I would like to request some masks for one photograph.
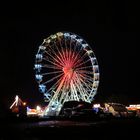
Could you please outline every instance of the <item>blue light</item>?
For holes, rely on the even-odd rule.
[[[64,33],[65,38],[66,37],[69,37],[71,35],[68,33]]]
[[[46,86],[42,84],[40,86],[39,84],[39,89],[41,93],[45,93],[46,89]]]
[[[89,45],[87,44],[82,44],[82,47],[85,48]]]
[[[76,37],[76,35],[71,35],[71,38],[75,39]]]
[[[84,39],[77,39],[77,42],[81,43],[83,40]]]
[[[36,56],[36,60],[37,59],[41,61],[43,57],[42,54],[37,54]]]
[[[47,48],[44,46],[39,46],[40,51],[41,50],[45,50]]]
[[[40,71],[42,67],[42,65],[40,64],[35,64],[35,69],[37,69],[40,73]]]
[[[37,81],[42,81],[43,76],[39,74],[36,74],[35,76]]]

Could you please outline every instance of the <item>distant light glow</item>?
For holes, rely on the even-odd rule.
[[[27,103],[25,102],[23,102],[23,104],[25,107]]]
[[[41,109],[40,105],[39,107],[38,105],[36,108],[37,111],[40,111]]]
[[[135,104],[137,105],[130,105],[127,107],[125,107],[129,110],[135,110],[140,109],[140,104]]]
[[[99,108],[100,106],[100,104],[94,104],[93,107],[95,108]]]

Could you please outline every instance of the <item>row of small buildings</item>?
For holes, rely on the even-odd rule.
[[[108,115],[109,114],[114,117],[140,117],[140,104],[126,106],[122,104],[118,103],[106,103],[102,104],[102,105],[98,103],[99,104],[91,104],[83,102],[71,101],[67,102],[69,103],[66,102],[63,107],[60,113],[61,116],[73,116],[93,114],[98,114],[99,117],[104,117]],[[38,104],[36,107],[37,108],[32,108],[28,107],[26,102],[23,102],[16,94],[15,100],[10,107],[11,112],[12,112],[18,115],[17,116],[21,115],[32,116],[43,116],[44,112],[44,109],[48,106],[44,107],[40,107]]]

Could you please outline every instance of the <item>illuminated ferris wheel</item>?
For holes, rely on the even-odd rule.
[[[48,105],[45,110],[44,114],[49,116],[53,114],[58,115],[65,101],[83,101],[91,103],[97,91],[97,90],[99,83],[99,69],[98,65],[97,60],[94,53],[89,46],[86,41],[77,35],[72,33],[66,32],[59,32],[46,38],[40,46],[36,55],[35,66],[36,73],[35,77],[39,85],[39,91],[44,94],[44,98],[47,103],[48,101]]]

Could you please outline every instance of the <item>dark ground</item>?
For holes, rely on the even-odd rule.
[[[1,122],[1,129],[0,140],[11,139],[21,139],[25,140],[32,139],[30,140],[50,139],[61,139],[70,140],[74,139],[83,140],[102,139],[102,138],[107,139],[114,139],[131,138],[133,139],[138,138],[138,134],[140,125],[140,119],[138,118],[121,118],[123,119],[117,118],[118,119],[99,120],[93,121],[95,120],[89,120],[88,118],[82,120],[78,119],[64,120],[42,120],[38,121],[37,119],[20,120],[12,119]]]

